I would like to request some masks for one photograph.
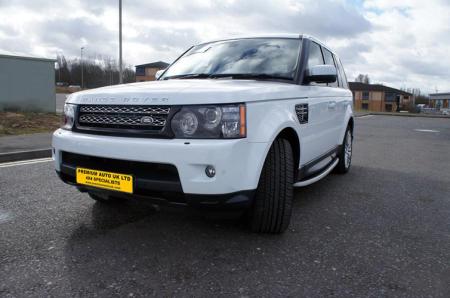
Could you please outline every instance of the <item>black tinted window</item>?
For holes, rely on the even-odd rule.
[[[322,65],[325,63],[324,62],[320,46],[317,43],[311,42],[309,52],[308,64],[308,68],[318,65]]]
[[[362,100],[369,100],[369,96],[370,96],[368,91],[363,91],[362,94]]]

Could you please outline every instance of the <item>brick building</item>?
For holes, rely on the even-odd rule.
[[[167,68],[170,64],[160,61],[157,62],[149,63],[135,66],[136,70],[136,82],[149,81],[154,81],[156,72],[159,70]]]
[[[393,112],[401,110],[408,110],[409,107],[414,104],[414,99],[412,94],[401,90],[378,84],[368,84],[357,82],[349,82],[349,87],[353,94],[355,110],[365,110],[377,112]]]

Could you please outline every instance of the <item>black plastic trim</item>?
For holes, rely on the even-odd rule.
[[[61,171],[56,171],[60,179],[67,184],[77,187],[79,191],[83,192],[102,193],[106,193],[114,197],[135,198],[158,204],[189,206],[202,209],[231,210],[241,210],[249,208],[252,204],[256,190],[245,190],[231,193],[210,195],[200,194],[184,193],[181,189],[181,184],[179,189],[175,187],[168,188],[169,184],[165,185],[160,183],[156,184],[148,181],[137,180],[134,194],[129,194],[116,191],[102,189],[78,184],[74,181],[75,177],[71,175],[75,171],[70,168],[61,166]]]
[[[310,171],[313,167],[327,158],[333,158],[334,153],[335,154],[337,155],[342,149],[342,145],[339,145],[322,155],[307,163],[297,171],[297,176],[296,180],[297,182],[305,180],[316,175],[316,174],[321,172],[321,171],[329,166],[329,164],[328,164],[322,168],[317,170],[318,171]]]

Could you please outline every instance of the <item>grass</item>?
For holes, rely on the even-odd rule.
[[[74,92],[67,87],[63,87],[57,86],[55,87],[55,91],[56,93],[60,93],[69,94]]]
[[[82,89],[78,88],[72,88],[59,86],[55,86],[55,92],[58,93],[69,94],[80,91],[85,90],[87,90],[87,88]]]
[[[0,136],[27,134],[45,132],[49,132],[53,131],[61,126],[62,122],[62,116],[50,113],[44,113],[0,112]]]

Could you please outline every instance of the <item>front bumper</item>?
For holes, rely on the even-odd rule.
[[[150,184],[146,176],[136,180],[136,189],[141,189],[138,195],[161,195],[168,198],[183,195],[185,203],[192,204],[196,202],[221,204],[229,201],[241,204],[245,201],[250,201],[254,190],[257,188],[260,174],[268,148],[268,144],[250,142],[246,139],[219,140],[152,139],[106,136],[83,134],[59,129],[54,133],[52,144],[54,151],[55,168],[65,182],[74,183],[75,170],[77,166],[90,167],[90,162],[88,158],[82,165],[77,161],[69,163],[64,161],[63,157],[65,153],[90,157],[97,161],[101,159],[105,165],[111,160],[117,160],[121,166],[124,162],[129,168],[128,172],[122,173],[140,176],[139,172],[133,173],[137,167],[143,167],[145,173],[145,165],[151,171],[155,171],[153,164],[176,168],[177,178],[172,175],[170,179],[161,178],[157,171],[150,178]],[[216,175],[211,178],[206,175],[205,169],[209,164],[216,168]],[[101,170],[96,163],[92,163],[91,168]],[[110,162],[108,170],[114,171]]]

